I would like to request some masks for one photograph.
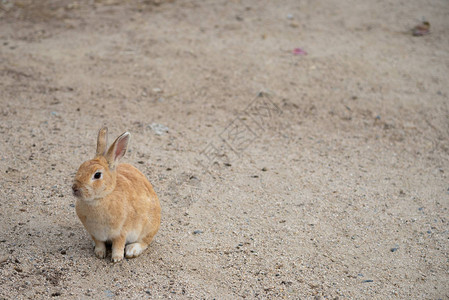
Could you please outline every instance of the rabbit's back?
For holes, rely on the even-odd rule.
[[[158,199],[153,187],[146,177],[135,167],[129,164],[122,163],[117,166],[117,173],[116,190],[113,192],[122,192],[127,193],[131,201],[138,199],[142,197],[150,199],[152,203],[158,202],[157,198]]]
[[[121,193],[127,201],[127,221],[125,225],[127,227],[131,230],[137,227],[151,227],[149,229],[157,231],[159,227],[161,209],[159,200],[151,184],[145,176],[135,167],[129,164],[119,164],[117,167],[117,177],[116,188],[114,191],[115,197],[120,197]]]

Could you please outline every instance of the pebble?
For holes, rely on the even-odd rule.
[[[105,290],[105,293],[107,297],[111,297],[110,298],[115,296],[115,294],[110,290]]]
[[[362,281],[362,283],[370,283],[375,281],[373,280],[366,280]]]
[[[389,250],[392,252],[396,252],[398,249],[398,247],[394,247]]]
[[[200,234],[204,232],[200,230],[199,230],[195,230],[194,229],[193,234]]]
[[[156,135],[162,135],[168,132],[169,130],[169,128],[168,127],[161,124],[155,123],[153,123],[147,126],[147,127],[151,129]]]
[[[4,255],[6,256],[1,256],[0,259],[0,264],[1,264],[7,261],[8,260],[8,256]]]

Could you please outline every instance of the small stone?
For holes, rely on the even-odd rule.
[[[7,261],[8,260],[8,256],[1,256],[0,259],[0,264],[1,264]]]
[[[371,279],[362,281],[362,283],[370,283],[375,281],[373,280],[369,280]]]
[[[195,234],[200,234],[204,232],[200,230],[195,230],[194,229],[193,234],[197,235]]]
[[[389,250],[392,252],[396,252],[398,249],[398,247],[394,247]]]
[[[107,297],[111,298],[115,296],[115,295],[112,291],[108,290],[105,290],[105,293]],[[89,289],[88,292],[90,292]]]
[[[161,124],[153,123],[147,126],[147,127],[151,129],[156,135],[162,135],[166,133],[168,133],[169,129],[168,127]]]
[[[264,166],[261,170],[264,172],[266,172],[268,169],[265,167]]]

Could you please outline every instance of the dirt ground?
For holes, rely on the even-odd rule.
[[[345,299],[449,299],[449,280],[449,5],[446,0],[426,1],[338,1],[236,1],[111,1],[1,0],[0,11],[0,298],[149,298],[234,299],[238,298]],[[162,204],[162,227],[150,247],[141,257],[115,264],[95,257],[89,236],[77,218],[70,187],[78,165],[94,156],[97,131],[107,124],[111,139],[128,130],[133,135],[125,161],[134,164],[151,180]],[[431,23],[430,35],[412,37],[410,29],[424,19]]]

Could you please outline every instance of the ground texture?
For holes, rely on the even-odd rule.
[[[0,298],[172,298],[213,299],[260,298],[448,299],[449,295],[449,181],[449,6],[447,1],[255,1],[108,1],[2,0],[0,10]],[[89,236],[76,216],[70,187],[78,165],[94,155],[97,130],[107,124],[112,138],[127,130],[133,135],[125,161],[134,164],[151,180],[159,196],[163,210],[161,229],[148,250],[140,257],[115,264],[95,257]],[[430,35],[412,37],[410,29],[424,19],[431,23]]]

